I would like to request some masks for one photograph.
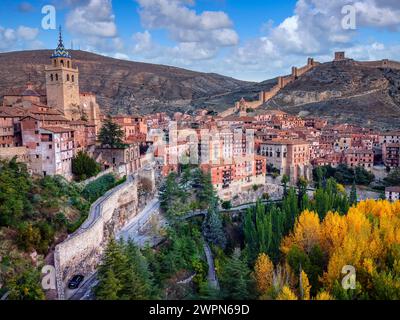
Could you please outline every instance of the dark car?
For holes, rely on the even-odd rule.
[[[76,275],[69,281],[68,288],[72,290],[77,289],[80,285],[84,279],[84,276],[80,275]]]

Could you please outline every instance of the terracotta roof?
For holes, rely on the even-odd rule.
[[[22,118],[26,118],[30,117],[36,120],[41,121],[58,121],[69,122],[69,120],[63,116],[59,115],[50,115],[48,114],[38,115],[30,113],[27,114],[27,115]]]
[[[400,186],[392,186],[394,187],[389,187],[385,188],[386,193],[387,192],[391,192],[400,193]]]
[[[49,127],[42,127],[41,129],[55,133],[63,133],[68,132],[75,131],[74,129],[65,127],[51,126]]]
[[[0,107],[0,112],[7,114],[12,117],[18,117],[23,116],[27,113],[26,112],[24,109],[17,107]]]

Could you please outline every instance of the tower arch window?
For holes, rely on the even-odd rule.
[[[70,76],[71,75],[67,74],[67,81],[70,81]]]
[[[52,73],[50,76],[51,81],[54,81],[54,75]]]
[[[67,61],[67,67],[70,68],[70,63],[71,62]]]
[[[62,66],[64,66],[64,60],[62,60],[60,61]]]
[[[72,78],[72,82],[75,82],[75,76],[73,75],[70,77]]]
[[[56,74],[55,77],[56,81],[58,81],[58,74]]]

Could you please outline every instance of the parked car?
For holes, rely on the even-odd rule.
[[[72,290],[79,288],[80,285],[84,279],[84,276],[80,275],[76,275],[69,281],[68,286],[68,288]]]

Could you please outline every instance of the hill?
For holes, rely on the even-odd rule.
[[[288,85],[262,107],[270,109],[279,109],[292,114],[311,115],[326,118],[335,123],[348,123],[382,129],[390,129],[399,128],[400,118],[400,70],[388,68],[370,66],[366,63],[362,63],[350,60],[325,63],[317,66]]]
[[[138,113],[145,114],[157,112],[192,112],[197,109],[204,108],[220,112],[231,107],[243,97],[248,101],[258,100],[259,91],[270,91],[278,82],[277,78],[258,83],[242,81],[216,74],[203,73],[167,66],[120,60],[82,51],[71,51],[74,61],[80,72],[80,83],[81,91],[93,92],[97,95],[99,104],[104,112],[133,114]],[[279,109],[295,115],[306,115],[322,117],[336,123],[350,123],[380,129],[397,129],[400,118],[400,63],[392,62],[384,67],[382,62],[359,62],[349,59],[318,64],[279,91],[277,95],[263,105],[263,109]],[[44,65],[48,64],[51,51],[46,50],[5,53],[0,54],[0,97],[11,88],[24,86],[29,78],[37,85],[39,89],[44,89]]]
[[[222,95],[237,91],[244,87],[249,87],[250,83],[215,74],[208,74],[167,66],[135,62],[115,59],[82,51],[71,51],[74,62],[80,71],[80,86],[82,92],[92,92],[96,94],[101,107],[105,112],[133,114],[137,112],[148,113],[165,111],[171,113],[177,111],[188,111],[198,107],[202,107],[202,101],[207,101],[207,97]],[[38,89],[44,89],[44,65],[48,64],[52,51],[46,50],[28,51],[4,53],[0,53],[0,98],[12,87],[23,87],[29,79],[37,85]],[[228,101],[228,105],[234,101]]]

